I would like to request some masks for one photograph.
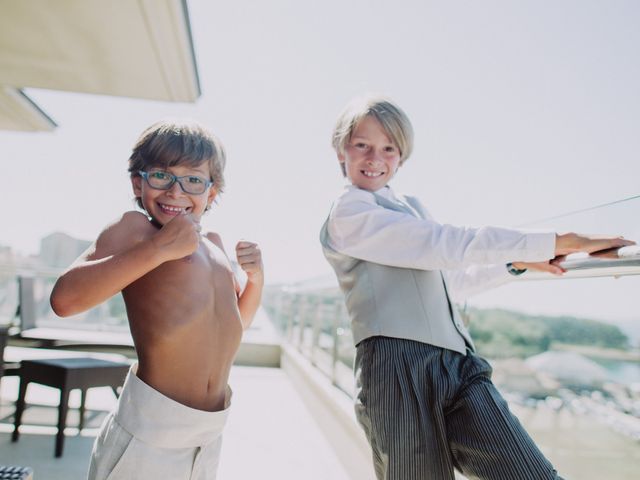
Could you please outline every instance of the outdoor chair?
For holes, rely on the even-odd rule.
[[[7,342],[8,334],[8,327],[4,326],[0,326],[0,383],[4,376],[14,375],[18,375],[19,368],[20,366],[19,362],[6,362],[4,359],[4,353]]]

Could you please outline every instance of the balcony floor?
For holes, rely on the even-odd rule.
[[[225,430],[219,477],[223,480],[245,479],[249,478],[327,480],[348,480],[346,472],[285,373],[279,369],[233,366],[230,383],[234,391],[232,412]],[[31,406],[24,413],[20,439],[16,444],[11,442],[13,403],[17,397],[18,377],[3,377],[0,390],[0,464],[31,466],[34,470],[34,480],[71,480],[85,478],[93,440],[105,415],[115,404],[115,397],[109,388],[98,388],[90,390],[87,396],[87,413],[86,426],[79,436],[77,428],[67,427],[64,454],[59,460],[53,457],[58,390],[35,384],[29,386],[27,401]],[[77,410],[69,410],[68,425],[76,425],[78,420]],[[79,391],[73,391],[70,400],[71,407],[79,406]]]

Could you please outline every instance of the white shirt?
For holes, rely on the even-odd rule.
[[[390,266],[426,270],[445,270],[451,298],[457,301],[484,290],[503,284],[515,277],[507,272],[505,263],[520,261],[530,262],[545,261],[554,257],[555,243],[555,232],[536,232],[491,226],[477,228],[461,227],[437,223],[419,202],[422,212],[415,211],[402,195],[396,195],[390,187],[384,187],[374,193],[413,211],[414,215],[385,208],[377,204],[374,195],[349,184],[334,204],[329,217],[328,230],[331,248],[351,257]]]

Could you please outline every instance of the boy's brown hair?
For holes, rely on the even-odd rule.
[[[220,140],[202,125],[193,121],[171,121],[165,120],[156,123],[144,130],[134,146],[130,157],[128,170],[132,178],[141,175],[138,173],[152,167],[166,168],[172,166],[183,165],[195,167],[208,162],[210,178],[218,193],[222,193],[224,186],[224,171],[226,160],[225,150]],[[136,197],[137,204],[142,208],[140,197]]]

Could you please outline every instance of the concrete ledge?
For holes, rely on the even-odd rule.
[[[280,344],[272,343],[260,343],[242,342],[240,346],[233,365],[244,366],[279,368],[281,364],[281,348]]]
[[[136,359],[136,353],[130,334],[113,336],[103,333],[80,331],[84,337],[66,329],[46,329],[53,334],[46,335],[9,337],[9,344],[18,347],[45,348],[55,349],[56,352],[81,350],[102,353],[118,353],[132,359]],[[250,342],[242,341],[234,361],[234,365],[278,368],[280,367],[281,348],[279,343],[273,341],[261,342],[259,338],[254,338],[259,342]]]
[[[352,400],[347,395],[331,384],[330,380],[316,369],[298,352],[291,346],[284,344],[282,348],[281,367],[286,373],[322,431],[329,441],[348,474],[353,480],[371,479],[375,478],[372,464],[371,451],[365,436],[356,420]]]

